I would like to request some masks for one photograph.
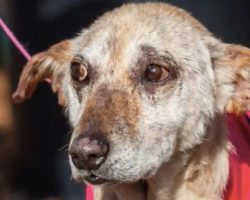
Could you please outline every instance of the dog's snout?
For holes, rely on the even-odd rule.
[[[107,141],[103,136],[102,138],[102,134],[92,134],[90,135],[77,138],[74,140],[69,151],[72,161],[76,168],[80,169],[84,169],[93,170],[97,169],[102,165],[106,158],[109,150],[109,147]]]

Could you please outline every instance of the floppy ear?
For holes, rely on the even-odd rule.
[[[63,93],[62,80],[65,75],[67,65],[71,58],[71,40],[66,40],[55,45],[46,51],[35,55],[30,59],[24,68],[22,72],[16,92],[14,93],[12,97],[15,103],[19,103],[23,102],[31,97],[38,83],[42,81],[46,78],[52,79],[52,87],[53,91],[58,93],[58,100],[60,105],[64,105],[67,103]]]
[[[239,45],[219,44],[213,52],[212,57],[213,65],[216,79],[217,87],[217,94],[216,98],[219,111],[241,114],[249,110],[250,108],[250,49]]]

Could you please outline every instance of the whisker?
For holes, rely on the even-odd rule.
[[[61,148],[57,151],[62,151],[64,148],[69,147],[69,144],[64,145],[62,148]],[[67,150],[66,149],[66,151],[67,151]]]

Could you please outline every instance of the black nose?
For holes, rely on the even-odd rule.
[[[87,136],[82,136],[75,139],[72,144],[69,151],[72,161],[76,168],[80,169],[84,169],[93,170],[98,169],[104,162],[107,156],[109,149],[107,141],[103,135],[104,134],[91,134]]]

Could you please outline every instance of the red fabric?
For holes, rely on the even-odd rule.
[[[224,195],[224,200],[250,200],[250,124],[245,115],[241,116],[236,116],[232,114],[227,114],[227,122],[229,130],[229,137],[235,149],[235,153],[231,153],[230,158],[230,175],[228,183]],[[86,200],[94,200],[91,186],[87,185],[87,195]],[[250,111],[246,114],[250,117]]]
[[[93,198],[93,194],[92,187],[89,185],[87,185],[86,192],[86,200],[95,200]]]
[[[250,126],[249,122],[245,116],[236,116],[232,114],[227,116],[227,121],[229,129],[229,136],[232,143],[235,149],[235,153],[231,153],[230,158],[230,175],[227,187],[225,193],[224,200],[250,200]],[[250,113],[246,113],[249,115],[250,117]]]

